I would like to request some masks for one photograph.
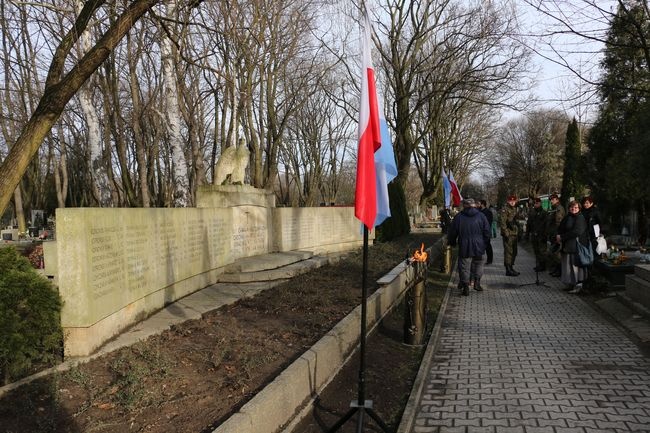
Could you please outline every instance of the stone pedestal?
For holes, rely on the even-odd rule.
[[[204,185],[197,188],[196,207],[201,208],[226,208],[238,206],[255,206],[269,208],[275,208],[275,197],[273,192],[253,187],[249,185]]]

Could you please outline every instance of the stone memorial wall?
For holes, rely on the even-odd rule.
[[[341,251],[354,248],[362,245],[362,227],[360,223],[354,216],[354,207],[316,207],[312,208],[274,208],[273,219],[274,247],[277,251],[308,250],[316,253]],[[374,238],[374,230],[370,235]]]
[[[55,282],[64,301],[62,319],[65,335],[65,357],[87,356],[113,336],[168,304],[216,282],[224,267],[240,258],[278,251],[307,250],[317,253],[333,252],[358,247],[362,242],[360,223],[353,217],[353,207],[311,208],[274,208],[268,193],[253,192],[253,199],[237,197],[224,201],[223,197],[217,199],[208,197],[215,191],[202,191],[197,200],[203,207],[170,209],[164,208],[133,209],[119,208],[74,208],[56,209],[57,241],[44,243],[45,271]],[[229,194],[246,194],[246,190],[238,190]]]
[[[125,209],[69,208],[57,210],[56,269],[56,283],[65,302],[62,313],[62,324],[68,334],[67,340],[74,343],[74,348],[68,344],[65,351],[69,357],[92,352],[96,333],[113,335],[148,314],[216,280],[219,269],[236,259],[233,248],[236,244],[232,232],[233,211],[229,209]],[[258,233],[256,239],[263,236]]]

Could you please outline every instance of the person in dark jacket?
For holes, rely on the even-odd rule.
[[[590,243],[594,252],[594,256],[599,256],[596,254],[597,240],[598,234],[600,234],[601,226],[600,227],[601,222],[598,210],[596,206],[594,206],[594,201],[591,196],[587,196],[582,199],[582,208],[581,212],[585,219],[589,236]],[[599,230],[597,235],[595,230]]]
[[[493,214],[491,210],[487,206],[486,200],[479,200],[479,206],[480,210],[486,217],[491,229],[493,221]],[[486,251],[487,259],[484,265],[490,265],[493,261],[493,249],[491,245],[491,241],[489,237],[486,246]]]
[[[551,207],[547,213],[547,234],[548,238],[551,243],[547,259],[547,264],[551,269],[551,276],[557,277],[561,277],[561,255],[559,251],[561,247],[557,242],[558,226],[566,215],[565,208],[561,205],[559,195],[555,193],[549,197],[551,203]]]
[[[452,220],[449,209],[448,208],[444,208],[439,211],[441,229],[443,234],[447,234],[450,225]]]
[[[578,256],[577,241],[585,246],[589,246],[589,240],[587,226],[584,216],[580,212],[581,206],[579,202],[574,200],[569,203],[567,215],[562,220],[558,228],[557,242],[561,244],[561,281],[567,285],[566,290],[573,294],[581,293],[582,289],[582,283],[587,277],[587,269],[580,266]]]
[[[534,204],[532,210],[529,215],[527,226],[536,260],[536,265],[534,269],[537,272],[543,272],[546,268],[546,251],[547,247],[546,226],[547,217],[546,212],[541,205],[541,199],[537,197],[532,200]]]
[[[485,215],[478,210],[473,199],[469,198],[462,201],[463,209],[460,213],[455,216],[449,228],[448,237],[448,243],[452,246],[458,245],[458,269],[460,281],[459,287],[460,287],[464,296],[469,296],[469,284],[470,280],[474,280],[474,289],[478,291],[483,291],[480,281],[483,274],[483,256],[485,253],[487,243],[490,238],[490,226]]]

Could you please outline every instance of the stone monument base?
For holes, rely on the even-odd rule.
[[[256,188],[249,185],[203,185],[198,187],[196,199],[196,207],[201,208],[226,208],[238,206],[258,206],[268,208],[275,208],[275,197],[272,191],[265,190]]]

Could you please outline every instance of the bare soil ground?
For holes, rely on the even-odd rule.
[[[210,432],[239,408],[359,304],[362,260],[360,251],[355,251],[339,262],[308,273],[250,299],[245,299],[206,314],[199,320],[188,321],[148,340],[112,353],[65,372],[32,382],[4,395],[0,400],[0,432],[188,432],[195,433]],[[375,400],[375,409],[383,420],[393,427],[397,426],[424,348],[402,345],[400,308],[396,310],[368,340],[366,398]],[[358,362],[355,358],[321,396],[317,410],[294,432],[320,432],[337,420],[347,409],[351,400],[356,398]],[[440,236],[433,234],[411,234],[395,241],[372,246],[368,257],[369,281],[376,281],[422,244],[432,246]],[[433,263],[429,277],[439,281],[437,295],[429,297],[432,306],[438,300],[448,277],[435,272],[440,265]],[[436,316],[430,316],[431,325]],[[372,284],[370,293],[377,288]]]

